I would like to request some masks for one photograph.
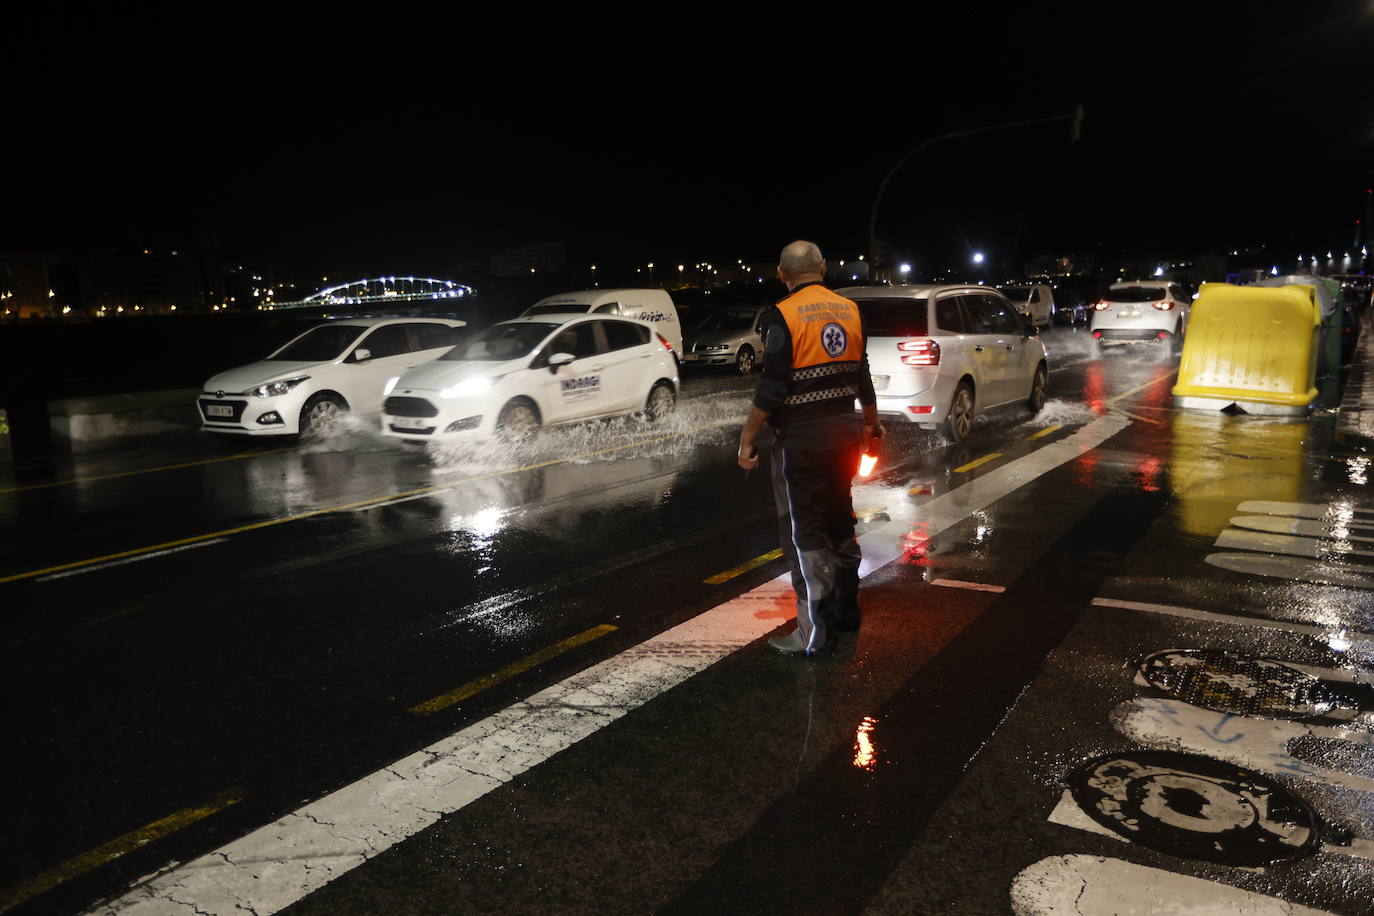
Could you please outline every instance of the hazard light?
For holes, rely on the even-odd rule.
[[[904,354],[899,358],[903,364],[914,366],[935,366],[940,364],[940,345],[935,341],[930,339],[906,340],[898,343],[897,348]]]

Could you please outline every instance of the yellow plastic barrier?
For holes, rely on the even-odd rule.
[[[1204,283],[1188,320],[1177,385],[1171,390],[1179,407],[1221,410],[1234,405],[1248,413],[1276,415],[1302,415],[1318,394],[1315,384],[1321,311],[1312,286],[1291,285],[1275,288]]]

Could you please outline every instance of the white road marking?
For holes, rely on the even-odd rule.
[[[87,573],[142,561],[225,542],[229,538],[216,538],[209,540],[144,554],[136,556],[38,577],[32,581],[39,583],[58,580]]]
[[[1325,560],[1316,561],[1290,556],[1272,556],[1256,554],[1222,553],[1213,553],[1204,558],[1207,563],[1227,570],[1253,575],[1260,575],[1316,583],[1374,589],[1374,568],[1367,573]]]
[[[1199,708],[1176,700],[1157,698],[1137,698],[1115,706],[1108,718],[1119,733],[1145,746],[1206,755],[1256,771],[1303,779],[1334,787],[1374,793],[1374,779],[1300,760],[1287,752],[1289,743],[1300,738],[1325,739],[1346,742],[1352,747],[1374,753],[1374,735],[1367,731],[1311,724],[1306,722],[1241,717]]]
[[[1313,538],[1240,529],[1227,529],[1216,539],[1215,546],[1225,549],[1247,550],[1319,559],[1332,559],[1341,560],[1349,556],[1357,564],[1360,557],[1374,557],[1374,552],[1322,541]],[[1370,572],[1374,573],[1374,566],[1370,566]]]
[[[954,580],[941,578],[933,580],[929,584],[937,586],[956,588],[994,593],[1004,593],[1007,589],[1003,586]]]
[[[1354,526],[1333,524],[1323,521],[1266,515],[1267,516],[1238,516],[1231,519],[1230,524],[1235,527],[1280,534],[1288,534],[1309,537],[1326,538],[1335,540],[1374,544],[1374,537],[1353,535],[1349,533],[1349,528]]]
[[[1182,617],[1205,621],[1282,630],[1319,637],[1325,640],[1339,632],[1350,642],[1363,641],[1374,641],[1374,634],[1347,631],[1336,625],[1325,627],[1265,618],[1248,617],[1175,606],[1098,597],[1093,599],[1092,604],[1096,606]]]
[[[795,614],[795,597],[788,573],[538,693],[206,855],[158,874],[94,912],[130,914],[276,912],[493,790],[764,635]],[[870,529],[862,538],[862,577],[903,554],[904,536],[915,526],[933,536],[1054,468],[1094,448],[1129,425],[1125,418],[1109,416],[1092,421],[1075,433],[920,505],[904,505],[901,517]]]
[[[1110,858],[1081,855],[1064,855],[1044,858],[1020,872],[1013,881],[1011,892],[1012,911],[1019,916],[1059,916],[1085,914],[1112,914],[1116,916],[1158,916],[1165,913],[1205,916],[1332,916],[1326,911],[1317,910],[1220,883]]]
[[[1370,526],[1374,524],[1374,519],[1353,521],[1355,514],[1368,515],[1374,511],[1346,504],[1317,504],[1271,501],[1248,501],[1240,504],[1238,510],[1242,513],[1276,515],[1310,519],[1353,520],[1347,523]]]

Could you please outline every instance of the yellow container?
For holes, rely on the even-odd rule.
[[[1269,288],[1223,284],[1204,284],[1190,312],[1177,383],[1172,390],[1178,407],[1222,410],[1233,405],[1249,413],[1277,415],[1303,415],[1318,394],[1315,384],[1321,311],[1312,286],[1297,285]]]

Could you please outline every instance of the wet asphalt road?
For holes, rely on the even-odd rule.
[[[920,430],[895,430],[878,479],[855,487],[866,553],[893,558],[865,578],[865,629],[833,657],[809,664],[770,656],[750,633],[709,668],[398,842],[314,891],[253,909],[330,913],[511,911],[1036,912],[1046,888],[1145,887],[1164,896],[1180,874],[1211,881],[1189,899],[1244,890],[1334,912],[1365,912],[1374,892],[1369,859],[1328,850],[1260,873],[1183,858],[1052,821],[1067,773],[1092,756],[1137,747],[1191,747],[1170,734],[1204,735],[1195,751],[1268,772],[1357,837],[1374,837],[1374,735],[1360,719],[1340,733],[1312,732],[1292,765],[1260,719],[1246,740],[1234,721],[1203,720],[1133,683],[1130,663],[1145,653],[1183,646],[1223,647],[1347,674],[1374,666],[1371,612],[1361,555],[1316,570],[1285,541],[1214,547],[1247,500],[1364,506],[1364,444],[1340,435],[1330,414],[1295,423],[1174,412],[1169,406],[1170,362],[1151,353],[1090,355],[1080,330],[1047,334],[1054,362],[1048,407],[1036,418],[1017,406],[987,416],[958,448]],[[360,424],[324,441],[294,444],[186,439],[55,468],[24,468],[0,491],[0,521],[10,532],[0,563],[4,599],[6,819],[1,906],[29,893],[19,912],[77,912],[170,862],[192,860],[602,662],[611,662],[784,572],[777,558],[737,571],[777,547],[766,474],[745,479],[732,460],[752,381],[689,374],[677,416],[656,427],[617,423],[550,431],[528,446],[435,454],[398,450]],[[1156,872],[1085,878],[1079,855]],[[188,809],[186,824],[145,834],[116,856],[109,843]],[[790,616],[778,602],[755,614],[765,630]],[[167,897],[152,911],[189,912]]]

